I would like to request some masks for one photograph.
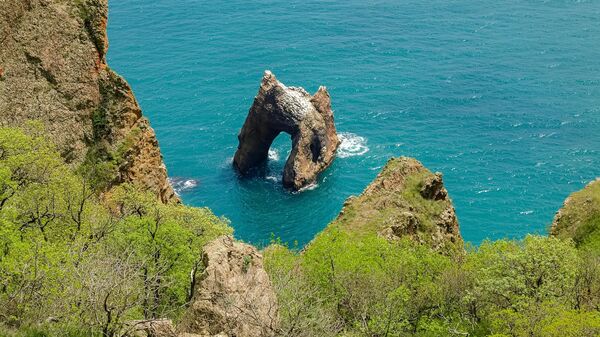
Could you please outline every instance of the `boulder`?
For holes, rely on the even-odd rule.
[[[259,90],[256,97],[238,137],[239,145],[234,157],[234,166],[244,175],[267,160],[269,148],[276,137],[282,132],[286,132],[291,136],[292,148],[283,172],[283,183],[285,187],[296,190],[315,182],[319,173],[326,169],[332,162],[340,142],[337,136],[329,93],[325,87],[321,86],[317,92],[312,96],[302,88],[292,87],[287,87],[276,79],[270,71],[265,71]]]
[[[274,336],[278,328],[278,308],[276,296],[272,287],[269,277],[263,267],[263,260],[257,249],[250,245],[239,242],[228,236],[224,236],[216,239],[204,247],[202,259],[205,269],[201,276],[190,306],[178,326],[180,334],[207,336],[263,337]]]

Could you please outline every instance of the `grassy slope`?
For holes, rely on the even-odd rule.
[[[558,212],[551,230],[551,234],[560,238],[572,238],[578,247],[590,249],[600,252],[600,180],[596,180],[586,186],[583,190],[574,193],[566,200],[562,209]]]

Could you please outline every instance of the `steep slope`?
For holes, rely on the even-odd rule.
[[[0,126],[19,126],[30,120],[38,120],[42,122],[48,135],[57,145],[66,161],[75,166],[87,163],[87,167],[102,168],[102,172],[93,172],[93,179],[100,180],[108,186],[124,182],[136,182],[153,191],[164,203],[178,199],[168,181],[167,174],[154,132],[141,110],[127,82],[108,67],[106,61],[107,43],[106,28],[108,10],[106,0],[11,0],[0,2]]]
[[[442,252],[449,252],[463,249],[463,243],[453,205],[443,184],[441,173],[433,173],[428,170],[416,159],[404,157],[390,159],[378,176],[365,190],[360,196],[348,198],[338,218],[328,226],[338,228],[358,236],[375,233],[392,240],[404,237],[408,237],[417,242],[428,245],[435,250]]]
[[[562,208],[558,211],[555,217],[550,230],[550,235],[562,238],[570,238],[574,240],[577,246],[591,248],[600,252],[600,177],[594,181],[590,182],[585,188],[570,195],[565,201]]]

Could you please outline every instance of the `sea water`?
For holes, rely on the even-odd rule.
[[[600,174],[600,1],[499,1],[331,0],[327,1],[239,0],[217,1],[179,0],[110,0],[108,63],[130,82],[145,113],[156,131],[168,170],[186,204],[211,208],[216,214],[229,218],[238,238],[264,246],[274,237],[290,243],[305,244],[337,215],[346,197],[360,193],[373,179],[391,156],[412,156],[423,162],[430,170],[443,172],[445,183],[454,202],[464,238],[475,245],[487,238],[519,238],[529,233],[544,234],[565,197]],[[232,168],[232,158],[238,144],[236,137],[256,94],[263,72],[270,68],[283,83],[315,92],[320,84],[329,90],[342,143],[336,160],[311,188],[295,194],[281,188],[282,170],[290,148],[289,135],[281,134],[270,149],[267,173],[260,177],[240,180]]]

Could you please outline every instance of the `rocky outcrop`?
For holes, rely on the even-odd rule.
[[[449,254],[463,251],[463,243],[455,210],[444,186],[441,174],[431,172],[415,159],[404,157],[391,159],[376,178],[365,190],[360,196],[348,198],[339,216],[330,226],[336,226],[355,235],[362,235],[375,233],[390,240],[396,240],[403,237],[407,237],[417,242],[428,245],[435,250]]]
[[[564,202],[563,206],[556,214],[550,229],[550,235],[565,239],[573,239],[577,246],[586,246],[600,251],[600,178],[589,183],[585,188],[570,195]]]
[[[171,320],[163,319],[156,319],[158,320],[135,321],[127,325],[122,334],[122,335],[134,337],[179,337],[176,332]]]
[[[106,25],[107,21],[107,0],[10,0],[0,2],[0,126],[20,126],[31,120],[38,120],[42,122],[49,137],[55,142],[66,161],[77,166],[87,161],[94,164],[103,163],[112,171],[106,174],[109,185],[125,182],[136,182],[155,192],[163,202],[178,200],[167,179],[167,174],[154,132],[142,112],[127,82],[107,67],[105,56],[107,49]]]
[[[326,169],[332,162],[340,142],[336,133],[330,97],[325,87],[321,87],[312,97],[303,88],[287,87],[278,81],[270,71],[266,71],[262,79],[259,91],[256,97],[238,137],[239,145],[234,157],[234,165],[242,174],[246,174],[253,168],[267,160],[269,148],[276,137],[282,132],[290,133],[292,140],[292,149],[285,166],[283,174],[283,185],[296,191],[314,182],[320,172]]]
[[[278,328],[278,309],[276,297],[271,285],[270,279],[263,267],[262,257],[254,247],[237,241],[230,237],[224,236],[215,240],[204,247],[202,257],[205,268],[193,297],[191,304],[178,327],[181,334],[187,333],[203,336],[255,337],[274,336]]]

